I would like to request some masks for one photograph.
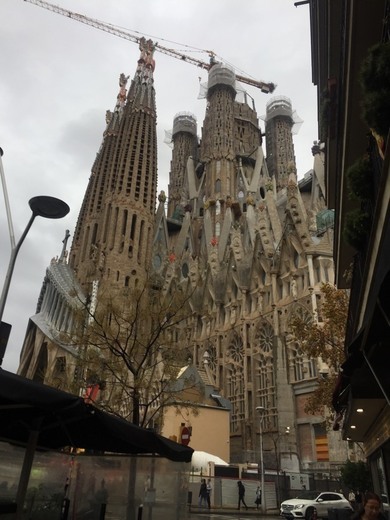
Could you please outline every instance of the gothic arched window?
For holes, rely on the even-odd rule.
[[[231,433],[240,433],[240,427],[245,417],[245,404],[244,381],[244,353],[242,339],[239,335],[235,333],[230,342],[226,354],[227,358],[226,361],[227,365],[226,370],[226,397],[230,400],[232,405],[231,418]]]
[[[207,365],[212,374],[214,381],[216,380],[217,362],[217,354],[215,346],[211,343],[208,343],[201,354],[201,360],[203,360],[203,363]]]
[[[303,352],[293,335],[289,337],[287,346],[289,362],[289,371],[290,381],[295,382],[316,377],[317,374],[316,359],[310,358]],[[303,323],[310,324],[313,320],[312,316],[307,309],[299,305],[294,308],[292,314],[294,317],[298,317]]]
[[[267,418],[269,426],[273,429],[276,425],[277,412],[276,409],[276,395],[273,348],[274,342],[274,331],[272,327],[269,323],[263,322],[259,326],[256,332],[255,341],[255,365],[256,393],[256,406],[263,406],[267,411]]]
[[[294,344],[290,346],[290,358],[292,366],[293,374],[293,381],[300,381],[304,379],[305,368],[304,365],[304,356],[298,344],[294,343]]]

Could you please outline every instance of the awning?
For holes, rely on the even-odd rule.
[[[68,446],[99,451],[128,454],[155,454],[179,462],[191,462],[192,449],[165,438],[152,431],[138,427],[120,418],[102,411],[92,405],[88,404],[81,398],[0,369],[0,440],[27,445],[31,432],[38,432],[37,447],[49,449],[60,449]]]

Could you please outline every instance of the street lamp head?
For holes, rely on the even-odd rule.
[[[266,411],[265,407],[261,406],[257,406],[256,409],[257,412],[260,413],[264,413]]]
[[[45,218],[54,219],[59,219],[65,217],[69,213],[70,209],[68,205],[63,201],[54,197],[48,196],[37,196],[30,199],[29,204],[34,216],[40,216]]]
[[[16,244],[13,230],[12,219],[9,204],[4,172],[1,158],[4,152],[0,147],[0,172],[1,182],[3,189],[8,223],[11,246],[11,254],[7,270],[5,279],[0,298],[0,324],[1,324],[13,272],[17,256],[21,246],[27,234],[33,223],[36,216],[40,216],[51,219],[59,219],[64,217],[69,213],[70,209],[66,203],[59,199],[47,196],[39,196],[32,198],[29,202],[32,214],[28,223],[18,242]],[[5,352],[7,340],[0,342],[0,367]]]

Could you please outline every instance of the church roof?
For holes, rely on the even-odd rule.
[[[231,402],[227,399],[220,395],[220,393],[216,388],[208,374],[204,368],[198,368],[191,364],[183,367],[182,368],[177,376],[178,390],[185,390],[186,386],[186,381],[191,381],[193,385],[198,386],[204,393],[204,404],[210,406],[210,402],[215,402],[214,406],[231,410]]]

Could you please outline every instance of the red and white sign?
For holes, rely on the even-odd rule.
[[[181,432],[181,444],[186,445],[188,445],[190,441],[190,432],[189,428],[185,427],[182,427]]]

